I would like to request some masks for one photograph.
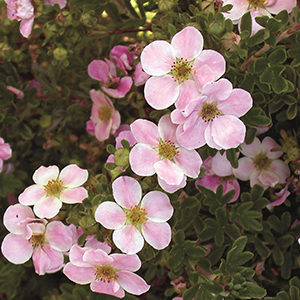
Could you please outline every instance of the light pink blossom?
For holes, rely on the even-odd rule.
[[[148,291],[150,287],[141,277],[133,273],[139,269],[141,265],[141,262],[137,255],[118,254],[120,253],[108,255],[107,252],[100,248],[97,249],[89,247],[79,247],[78,245],[74,245],[70,251],[70,262],[65,265],[63,272],[69,279],[79,284],[90,284],[90,287],[93,292],[108,294],[122,299],[125,295],[125,291],[135,295],[140,295]]]
[[[286,178],[290,175],[290,171],[288,165],[283,162],[284,161],[278,159],[282,154],[282,152],[278,150],[281,147],[270,137],[265,137],[261,143],[257,137],[256,137],[252,143],[248,145],[244,143],[241,146],[241,152],[245,157],[239,158],[239,165],[237,169],[233,169],[234,174],[238,179],[246,181],[250,179],[250,186],[252,187],[256,184],[262,185],[265,189],[269,187],[274,187],[278,183],[282,183],[282,184],[286,182]]]
[[[54,165],[47,167],[42,166],[35,171],[33,175],[33,180],[35,184],[28,187],[20,194],[18,199],[21,204],[29,206],[34,205],[33,209],[35,214],[40,218],[51,218],[57,215],[63,203],[71,204],[78,203],[82,203],[83,200],[88,197],[87,191],[84,187],[80,186],[87,181],[88,175],[88,171],[79,167],[75,163],[67,166],[59,172],[59,168]]]
[[[106,201],[101,203],[96,210],[95,215],[96,221],[106,228],[114,230],[112,238],[116,246],[123,252],[129,254],[133,254],[138,252],[143,248],[144,240],[154,248],[160,250],[168,246],[171,240],[171,228],[167,222],[172,216],[173,212],[173,208],[168,197],[165,193],[158,191],[152,191],[148,193],[142,198],[142,190],[138,181],[133,178],[126,176],[121,176],[112,183],[113,194],[114,198],[117,203],[110,201]]]
[[[198,148],[206,144],[211,148],[224,149],[237,148],[244,140],[246,131],[246,127],[239,117],[244,115],[252,106],[252,97],[247,91],[238,88],[233,89],[230,81],[226,79],[221,79],[215,82],[207,84],[203,89],[198,98],[188,103],[184,110],[176,109],[171,113],[173,123],[179,124],[176,132],[176,136],[178,141],[181,146],[190,149]]]
[[[100,81],[103,91],[112,97],[116,98],[120,98],[124,97],[131,88],[132,84],[132,78],[129,76],[125,76],[121,78],[117,76],[116,67],[114,63],[107,59],[105,61],[101,60],[93,60],[88,66],[88,73],[90,77],[96,80]]]
[[[147,80],[144,91],[146,100],[150,106],[156,109],[165,109],[183,97],[190,89],[195,90],[201,90],[205,84],[216,80],[224,74],[226,66],[225,60],[221,54],[213,50],[203,50],[203,36],[195,27],[189,26],[175,34],[170,43],[162,40],[155,41],[146,46],[141,54],[141,64],[145,72],[152,76]]]
[[[3,220],[4,225],[10,232],[4,239],[1,246],[1,250],[4,256],[11,262],[15,264],[21,264],[27,261],[32,257],[34,267],[37,274],[42,275],[46,273],[54,273],[63,267],[64,257],[63,253],[69,250],[72,245],[72,231],[60,221],[55,221],[48,223],[44,220],[40,219],[36,219],[30,207],[19,204],[15,204],[15,205],[8,207],[4,215]]]
[[[11,148],[9,144],[4,142],[4,139],[0,137],[0,172],[2,172],[3,168],[3,161],[8,159],[12,156],[12,152]]]
[[[230,4],[234,5],[231,10],[223,13],[225,17],[231,19],[234,24],[239,24],[240,26],[241,19],[244,14],[249,11],[252,19],[252,34],[254,34],[259,30],[264,28],[256,22],[254,18],[265,15],[270,16],[272,14],[276,14],[285,9],[290,13],[292,10],[292,8],[296,6],[296,0],[223,0],[223,6]]]
[[[140,62],[136,65],[133,77],[135,86],[139,86],[144,85],[147,80],[151,76],[142,70],[142,66]]]
[[[233,174],[233,169],[230,163],[227,159],[225,152],[222,156],[219,152],[213,157],[208,157],[203,163],[202,167],[206,168],[203,176],[195,182],[197,188],[199,184],[215,192],[220,184],[223,186],[223,195],[234,189],[235,193],[232,199],[228,202],[231,203],[237,200],[239,196],[240,192],[240,188],[239,184],[237,180]]]
[[[125,72],[126,75],[127,73],[127,71],[132,70],[132,65],[135,57],[128,51],[128,46],[120,45],[115,45],[110,51],[110,60],[119,68]]]
[[[138,119],[131,124],[131,130],[137,142],[137,143],[132,149],[129,156],[129,162],[134,173],[141,176],[151,176],[156,173],[158,177],[158,181],[162,188],[168,192],[172,192],[186,185],[186,177],[198,178],[202,161],[200,155],[194,150],[188,150],[182,147],[180,147],[176,139],[176,126],[171,122],[170,115],[164,115],[159,121],[158,126],[148,120]]]
[[[89,120],[86,124],[86,128],[89,133],[94,133],[96,137],[99,141],[103,141],[109,138],[112,133],[113,135],[120,125],[121,119],[119,112],[115,109],[112,102],[109,97],[104,94],[100,91],[97,91],[93,89],[90,92],[90,96],[93,102],[91,114],[91,123]]]

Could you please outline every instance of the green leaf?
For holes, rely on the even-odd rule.
[[[287,57],[287,54],[285,48],[277,48],[268,56],[268,60],[269,60],[271,64],[275,65],[282,64],[286,61]]]
[[[293,105],[289,105],[286,113],[288,120],[294,120],[292,119],[296,118],[297,114],[297,104],[291,104]]]
[[[267,294],[265,289],[260,287],[256,283],[252,282],[247,282],[242,286],[245,288],[240,291],[239,290],[239,295],[240,299],[261,299]]]
[[[251,17],[250,12],[248,12],[242,16],[241,23],[241,32],[245,38],[249,37],[252,31],[252,21]]]
[[[238,159],[236,150],[233,148],[226,150],[226,157],[230,162],[233,168],[238,168]]]
[[[269,30],[265,29],[260,29],[259,31],[254,34],[254,35],[250,37],[248,42],[248,46],[251,47],[255,46],[261,43],[265,40],[269,38],[270,34]]]
[[[248,112],[246,115],[241,118],[242,120],[247,126],[252,127],[263,126],[267,126],[271,124],[271,122],[270,118],[266,116],[265,112],[259,107],[252,107]]]

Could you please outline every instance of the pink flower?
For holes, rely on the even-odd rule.
[[[198,148],[206,144],[211,148],[224,149],[236,148],[244,141],[246,130],[245,124],[238,118],[245,114],[252,106],[252,99],[250,94],[246,91],[242,89],[233,89],[231,82],[226,79],[221,79],[215,82],[207,84],[203,89],[199,98],[188,103],[184,110],[175,109],[171,114],[173,123],[181,124],[177,127],[176,136],[180,145],[188,149],[193,149]]]
[[[7,14],[9,19],[15,19],[19,21],[21,21],[20,26],[20,32],[23,36],[27,38],[30,34],[31,33],[34,20],[34,8],[30,0],[5,0],[5,1],[7,5]]]
[[[223,0],[223,6],[230,4],[234,5],[231,10],[227,12],[223,13],[225,17],[231,19],[234,24],[240,24],[241,19],[244,14],[249,11],[251,15],[252,19],[252,34],[256,33],[259,30],[264,28],[258,24],[255,20],[255,18],[264,15],[271,16],[271,14],[276,14],[285,9],[290,13],[292,10],[292,8],[296,6],[296,0]]]
[[[38,97],[42,96],[41,86],[39,82],[35,80],[31,80],[29,83],[28,88],[28,90],[35,88],[37,91],[37,92],[36,96]]]
[[[262,185],[265,189],[269,187],[274,187],[278,183],[285,183],[287,178],[290,174],[289,166],[282,161],[278,159],[282,154],[282,152],[275,149],[280,147],[273,139],[269,137],[265,137],[261,143],[257,137],[256,137],[251,145],[243,144],[241,146],[241,153],[245,155],[245,157],[239,159],[239,165],[237,169],[233,169],[234,174],[238,179],[246,181],[250,179],[250,186],[252,187],[256,184]]]
[[[285,202],[285,201],[291,193],[288,190],[289,183],[287,183],[284,188],[279,191],[280,192],[275,193],[275,194],[278,198],[274,201],[267,205],[267,208],[270,209],[275,206],[279,206],[283,203]]]
[[[229,203],[231,203],[237,200],[239,196],[240,192],[240,187],[238,182],[233,175],[233,169],[230,163],[227,159],[225,154],[221,155],[219,152],[213,157],[209,157],[204,161],[202,166],[205,168],[205,172],[201,179],[196,180],[195,184],[196,186],[201,185],[215,192],[220,184],[223,186],[223,196],[231,190],[235,190],[235,194]]]
[[[83,200],[88,197],[87,190],[83,187],[80,186],[87,181],[88,175],[88,171],[80,168],[74,164],[66,166],[60,173],[58,167],[54,165],[47,167],[42,166],[35,171],[33,175],[33,180],[35,184],[28,187],[20,194],[18,199],[21,204],[29,206],[34,205],[33,210],[36,215],[41,218],[51,218],[57,215],[63,203],[71,204],[78,203],[82,203]]]
[[[146,81],[147,81],[150,76],[145,72],[142,70],[142,66],[140,62],[136,65],[133,77],[135,86],[139,86],[144,85]]]
[[[206,50],[202,51],[203,47],[203,38],[200,32],[192,26],[188,26],[173,36],[170,45],[167,41],[158,40],[151,43],[145,47],[141,55],[141,63],[145,72],[152,76],[147,80],[144,91],[146,100],[150,106],[156,109],[165,109],[183,97],[182,92],[183,94],[191,89],[194,90],[201,89],[207,83],[215,81],[223,75],[225,71],[225,60],[221,54],[213,50]]]
[[[61,9],[62,9],[66,6],[67,0],[45,0],[45,5],[52,5],[52,6],[56,4],[58,4],[60,8]]]
[[[115,244],[121,251],[130,254],[138,253],[143,247],[144,243],[144,239],[154,248],[160,250],[168,246],[171,240],[171,228],[167,222],[172,216],[173,212],[173,208],[168,197],[165,193],[158,191],[152,191],[148,193],[142,198],[142,190],[140,185],[137,180],[127,176],[121,176],[112,183],[113,195],[117,203],[109,201],[102,202],[96,210],[95,215],[96,221],[106,228],[114,230],[112,237]]]
[[[158,181],[162,188],[169,192],[172,192],[186,185],[186,176],[197,178],[199,174],[202,161],[198,153],[194,150],[188,150],[179,146],[175,135],[177,126],[171,122],[170,115],[164,115],[159,121],[158,126],[148,120],[138,119],[131,124],[131,131],[137,142],[137,143],[132,149],[129,156],[129,162],[134,173],[141,176],[151,176],[156,173],[158,177]]]
[[[92,126],[91,122],[86,124],[86,128],[88,132],[94,132],[95,136],[99,141],[103,141],[109,138],[111,134],[112,134],[117,130],[120,125],[120,115],[118,111],[114,107],[112,102],[108,96],[104,95],[101,91],[97,91],[93,89],[94,90],[90,90],[90,96],[93,102],[91,114],[91,120],[95,127]]]
[[[135,295],[140,295],[148,291],[150,287],[141,277],[133,273],[139,269],[141,265],[141,262],[137,255],[118,254],[120,253],[108,255],[108,252],[100,248],[97,249],[89,247],[79,247],[78,245],[74,245],[70,251],[70,262],[65,265],[63,272],[69,279],[79,284],[90,284],[90,287],[93,292],[108,294],[122,299],[125,295],[125,291]]]
[[[116,70],[116,66],[110,61],[106,59],[105,61],[101,60],[93,60],[88,66],[88,73],[90,77],[101,82],[101,86],[104,91],[109,95],[115,98],[120,98],[124,97],[131,88],[132,84],[132,78],[128,76],[125,76],[121,78],[117,76]]]
[[[132,65],[134,60],[134,56],[128,52],[128,46],[121,45],[117,45],[113,47],[110,52],[110,59],[116,66],[122,70],[127,74],[127,70],[132,70]]]
[[[24,92],[12,86],[8,85],[9,86],[6,86],[9,91],[14,94],[15,94],[18,99],[23,99],[24,97]]]
[[[10,158],[12,154],[12,151],[9,144],[4,142],[4,139],[0,137],[0,173],[3,169],[3,160],[6,160]]]
[[[38,219],[35,218],[31,208],[20,204],[16,204],[7,208],[3,218],[5,227],[11,232],[4,238],[1,246],[1,250],[4,256],[11,262],[15,264],[21,264],[27,261],[32,257],[33,263],[37,274],[42,275],[46,273],[53,273],[62,268],[64,260],[63,252],[68,251],[72,245],[72,231],[60,221],[55,221],[48,223],[44,220]]]

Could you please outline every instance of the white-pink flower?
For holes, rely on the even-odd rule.
[[[88,66],[88,73],[90,77],[96,80],[100,81],[102,89],[109,95],[115,98],[120,98],[124,97],[131,88],[132,84],[132,78],[129,76],[125,76],[121,78],[117,76],[116,67],[114,63],[107,59],[105,61],[101,60],[93,60]]]
[[[63,272],[69,279],[79,284],[90,284],[90,287],[93,292],[108,294],[122,299],[125,295],[125,291],[135,295],[140,295],[148,291],[150,287],[144,280],[144,279],[134,273],[136,271],[141,267],[141,262],[137,255],[119,254],[118,253],[109,255],[105,249],[99,248],[97,249],[89,247],[79,247],[78,245],[74,245],[71,249],[69,254],[70,262],[65,265]]]
[[[158,126],[148,120],[138,119],[131,124],[131,130],[137,142],[137,143],[131,150],[129,157],[131,168],[137,175],[144,176],[151,176],[156,173],[158,177],[158,181],[162,188],[168,192],[173,192],[178,189],[185,186],[187,177],[197,178],[199,174],[202,161],[200,155],[194,150],[188,150],[182,147],[180,147],[176,139],[176,130],[177,126],[172,123],[169,115],[164,115],[159,121]]]
[[[3,220],[4,225],[10,232],[4,239],[1,246],[1,250],[4,256],[11,262],[15,264],[21,264],[27,261],[32,257],[33,262],[36,273],[43,276],[46,273],[53,273],[62,268],[64,261],[64,257],[63,253],[69,250],[72,245],[72,232],[70,228],[65,225],[60,221],[55,221],[48,223],[44,220],[40,219],[36,219],[30,207],[19,204],[15,204],[15,205],[8,207],[4,215]]]
[[[4,142],[4,139],[0,137],[0,173],[3,169],[3,160],[6,160],[10,158],[12,154],[12,152],[11,148],[9,144]]]
[[[223,13],[225,17],[231,19],[234,24],[240,24],[241,19],[244,14],[249,11],[251,15],[252,19],[252,34],[256,33],[259,30],[264,28],[256,22],[254,18],[265,15],[270,16],[272,14],[276,14],[285,9],[290,13],[292,10],[292,8],[296,6],[296,0],[223,0],[223,6],[230,4],[233,5],[231,10]]]
[[[95,136],[99,141],[103,141],[109,138],[112,133],[113,135],[120,125],[121,119],[120,114],[114,107],[112,102],[109,97],[104,94],[100,91],[97,91],[93,89],[90,92],[90,96],[93,102],[91,114],[91,122],[87,124],[87,128],[86,126],[88,132],[94,132]],[[90,123],[92,122],[94,126]]]
[[[110,51],[110,60],[119,68],[125,72],[126,75],[127,73],[128,70],[132,70],[132,65],[135,57],[128,51],[128,46],[120,45],[115,45]]]
[[[193,100],[186,106],[184,110],[175,109],[171,115],[173,123],[179,124],[176,133],[177,139],[180,145],[188,149],[193,149],[198,148],[206,144],[211,148],[224,149],[237,148],[244,140],[246,131],[246,127],[239,117],[244,115],[252,106],[252,97],[247,91],[238,88],[233,89],[230,81],[226,79],[221,79],[215,82],[207,84],[203,89],[198,99]]]
[[[246,181],[250,179],[250,186],[252,187],[256,184],[262,185],[265,189],[269,187],[274,187],[278,183],[285,183],[287,178],[290,174],[289,166],[282,161],[278,159],[282,154],[282,152],[278,150],[281,147],[270,137],[265,137],[261,143],[257,137],[256,137],[252,143],[248,145],[246,144],[241,144],[241,153],[245,155],[245,157],[239,159],[239,165],[237,169],[233,169],[234,174],[238,179]]]
[[[114,230],[112,238],[116,246],[123,252],[129,254],[134,254],[138,252],[143,248],[144,240],[154,248],[160,250],[168,246],[171,240],[171,228],[167,222],[172,216],[173,212],[173,208],[168,197],[165,193],[158,191],[154,191],[148,192],[142,199],[142,190],[138,181],[133,178],[126,176],[121,176],[112,183],[113,194],[114,198],[117,203],[110,201],[106,201],[101,203],[96,210],[95,215],[95,220],[108,229]]]
[[[200,89],[207,83],[215,81],[224,74],[226,66],[225,60],[221,54],[213,50],[203,50],[203,38],[201,33],[194,27],[188,26],[176,34],[172,37],[171,44],[162,40],[154,41],[145,47],[141,55],[141,63],[145,72],[152,76],[147,80],[144,91],[146,99],[149,105],[156,109],[163,109],[168,107],[180,99],[185,97],[184,94],[191,89],[196,90]]]
[[[35,171],[33,175],[33,180],[35,184],[28,187],[20,194],[18,199],[21,204],[29,206],[34,205],[33,209],[35,214],[40,218],[51,218],[57,215],[63,203],[71,204],[78,203],[82,203],[83,200],[88,197],[87,191],[84,187],[80,186],[87,181],[88,175],[88,171],[79,167],[75,163],[67,166],[59,172],[59,168],[55,165],[47,167],[42,166]]]

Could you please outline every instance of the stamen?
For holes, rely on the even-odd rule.
[[[166,141],[165,141],[161,139],[158,146],[158,152],[160,156],[160,159],[166,159],[173,160],[176,155],[178,154],[179,150],[178,150],[173,142],[168,140]]]
[[[256,169],[260,171],[268,169],[272,161],[273,160],[269,159],[265,153],[259,152],[261,153],[257,154],[253,160],[254,165]]]
[[[189,61],[186,59],[180,58],[176,58],[176,62],[175,62],[172,64],[170,73],[172,77],[174,80],[175,82],[176,80],[180,83],[181,83],[190,77],[191,71],[192,73],[192,68],[193,62]]]
[[[105,121],[103,122],[110,120],[110,119],[112,115],[112,109],[110,107],[106,106],[101,106],[98,110],[98,115],[100,120]]]
[[[147,216],[147,214],[144,208],[140,208],[140,207],[136,205],[131,209],[127,211],[126,212],[126,216],[130,223],[135,226],[144,224],[147,220],[146,214]]]
[[[102,266],[96,266],[96,270],[95,274],[96,280],[99,280],[104,282],[108,282],[108,283],[112,280],[117,280],[116,269],[112,268],[109,264]]]
[[[34,248],[38,246],[42,246],[44,242],[45,238],[43,233],[33,233],[30,239],[30,241],[32,245]]]
[[[199,114],[202,119],[206,122],[212,121],[215,117],[222,115],[222,113],[217,107],[217,103],[215,102],[211,103],[204,103],[201,110]]]
[[[47,195],[54,196],[59,196],[63,189],[63,184],[61,180],[50,180],[44,188],[47,193]]]

